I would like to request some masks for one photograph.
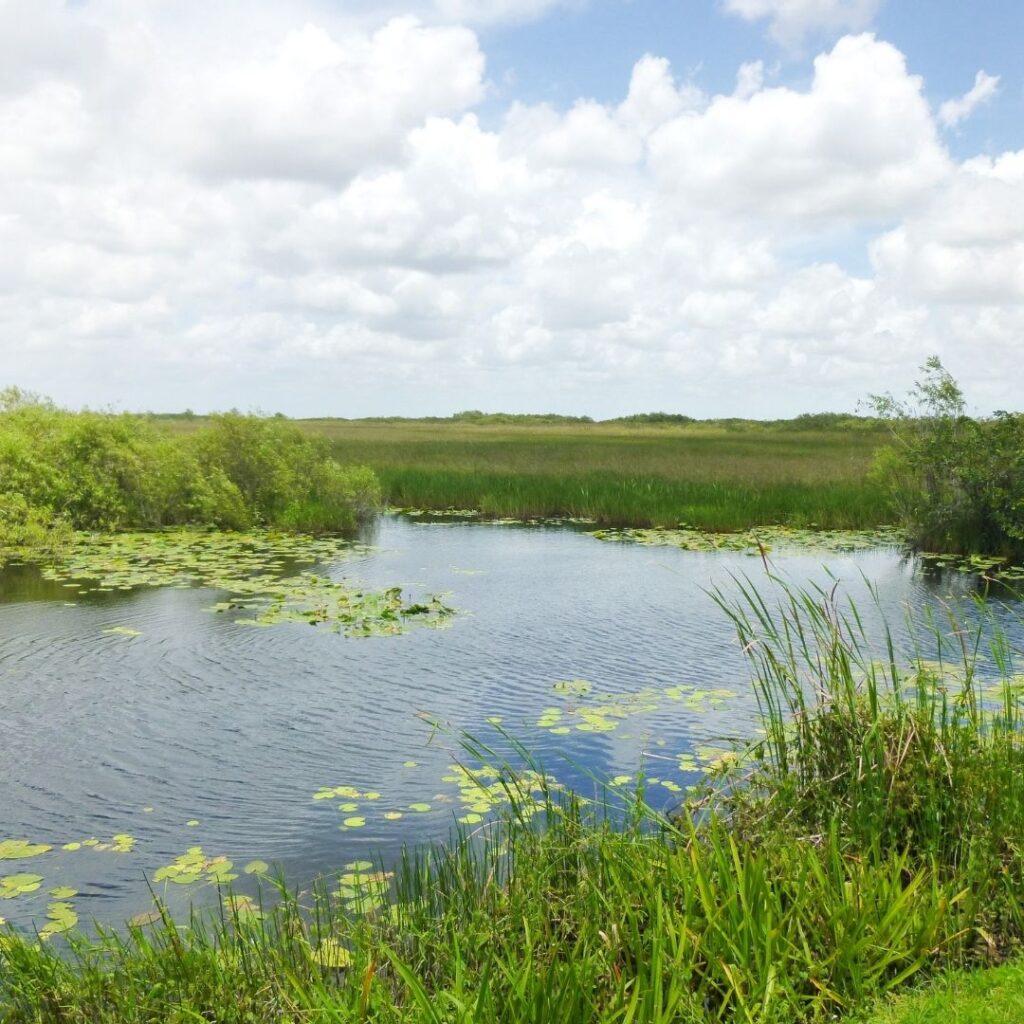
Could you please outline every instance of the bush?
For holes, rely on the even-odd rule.
[[[892,505],[907,531],[910,542],[919,549],[955,554],[990,554],[1015,559],[1024,558],[1024,415],[998,412],[991,419],[981,420],[966,416],[963,393],[936,356],[922,366],[923,379],[917,383],[908,400],[900,401],[887,394],[872,396],[869,403],[892,427],[893,443],[879,453],[872,473],[888,490]]]
[[[343,467],[332,458],[324,443],[308,438],[290,422],[233,413],[214,417],[210,425],[192,434],[172,434],[150,419],[134,415],[91,412],[72,413],[13,388],[0,393],[0,544],[12,547],[62,524],[81,529],[148,529],[187,524],[242,529],[260,525],[315,532],[344,531],[378,507],[381,494],[372,471],[359,467]]]

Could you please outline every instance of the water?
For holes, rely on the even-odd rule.
[[[729,624],[704,591],[711,586],[731,587],[733,574],[764,575],[759,559],[740,554],[699,554],[599,541],[571,529],[456,523],[431,525],[385,517],[369,539],[375,548],[329,571],[374,587],[399,585],[418,593],[442,592],[460,612],[446,630],[419,629],[397,637],[349,638],[307,625],[285,624],[259,630],[208,610],[223,595],[205,589],[149,589],[86,595],[69,607],[67,590],[25,565],[0,571],[0,835],[53,845],[54,851],[29,860],[0,861],[0,874],[34,871],[46,879],[38,892],[0,902],[0,915],[24,926],[42,919],[51,886],[71,886],[80,918],[117,922],[151,906],[146,878],[194,845],[241,865],[255,857],[271,863],[298,885],[358,857],[393,857],[402,845],[446,838],[464,808],[453,799],[458,787],[442,781],[455,759],[465,760],[459,730],[501,744],[491,720],[527,743],[554,776],[587,787],[589,771],[605,776],[646,771],[678,786],[695,780],[679,767],[676,755],[750,732],[753,708],[748,671]],[[828,583],[831,574],[864,610],[872,606],[865,579],[876,585],[881,613],[898,628],[907,609],[933,605],[950,587],[935,588],[895,551],[879,550],[851,554],[778,557],[776,566],[796,581]],[[647,689],[643,714],[628,702],[614,732],[581,732],[574,706]],[[324,785],[377,791],[379,800],[358,802],[365,827],[343,829],[339,800],[312,800]],[[700,710],[663,692],[680,684],[731,689],[737,696]],[[96,838],[103,844],[121,832],[138,840],[130,854],[93,848],[65,851],[62,844]],[[166,886],[176,905],[216,898],[212,886]],[[568,735],[537,728],[538,717],[548,707],[560,707]],[[585,699],[552,692],[556,681],[586,679],[594,689]],[[679,800],[678,790],[657,786],[650,799],[664,808]],[[103,633],[113,626],[139,630],[138,637]],[[426,814],[408,810],[417,801],[432,805]]]

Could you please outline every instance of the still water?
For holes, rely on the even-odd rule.
[[[352,859],[393,858],[402,845],[446,838],[463,812],[449,766],[468,757],[459,744],[460,731],[504,747],[495,725],[526,743],[555,778],[593,790],[590,773],[605,777],[644,771],[672,785],[652,787],[650,801],[669,809],[695,777],[678,758],[751,733],[754,704],[747,668],[729,623],[705,592],[710,587],[735,588],[734,576],[764,577],[760,559],[734,553],[705,554],[600,541],[571,528],[418,522],[386,516],[365,539],[372,547],[321,571],[375,588],[398,586],[413,594],[440,594],[458,611],[446,629],[415,629],[401,636],[352,638],[302,623],[255,628],[209,610],[224,595],[206,588],[148,588],[84,595],[71,605],[67,590],[27,565],[0,570],[0,836],[53,846],[41,857],[0,862],[0,875],[30,871],[45,877],[40,890],[0,903],[0,916],[26,928],[44,917],[50,887],[69,886],[81,921],[121,922],[151,905],[146,879],[193,846],[241,865],[256,858],[270,863],[297,886]],[[775,567],[797,583],[838,581],[870,617],[884,616],[904,639],[905,611],[935,604],[952,585],[930,583],[895,550],[778,556]],[[175,905],[216,899],[212,885],[156,885]],[[340,799],[312,799],[324,787],[346,786],[380,796],[339,811]],[[134,838],[130,853],[108,848],[115,834]],[[579,708],[605,707],[598,730]],[[586,694],[555,685],[573,679],[590,683]],[[242,876],[236,887],[251,890],[256,880]],[[64,850],[62,846],[96,840],[98,845]]]

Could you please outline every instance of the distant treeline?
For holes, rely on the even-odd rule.
[[[734,417],[701,419],[680,413],[656,412],[638,413],[600,420],[585,415],[577,416],[554,413],[527,413],[485,412],[478,410],[464,410],[445,417],[436,416],[408,417],[404,416],[348,417],[314,417],[309,419],[326,422],[405,423],[454,424],[510,426],[574,425],[671,426],[701,425],[735,429],[774,427],[779,429],[806,430],[872,429],[879,426],[880,421],[877,417],[835,412],[805,413],[789,419],[759,420]],[[147,417],[155,420],[188,421],[201,420],[206,417],[189,410],[183,412],[147,413]],[[272,419],[286,419],[282,413],[274,413]]]
[[[37,396],[12,388],[0,391],[0,547],[56,541],[70,529],[146,529],[188,524],[237,529],[264,526],[313,532],[346,530],[379,505],[381,491],[375,474],[367,468],[342,466],[333,458],[328,444],[285,420],[230,413],[207,417],[196,431],[174,434],[145,416],[92,411],[68,412]]]

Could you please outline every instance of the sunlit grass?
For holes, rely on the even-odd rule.
[[[389,504],[408,507],[473,509],[498,517],[581,517],[609,525],[672,526],[682,522],[704,529],[731,530],[766,524],[816,525],[825,528],[869,528],[891,520],[884,496],[867,478],[874,451],[885,440],[879,429],[797,430],[749,423],[741,426],[627,427],[613,424],[511,427],[454,423],[305,421],[303,427],[329,439],[340,461],[359,461],[375,468]]]

